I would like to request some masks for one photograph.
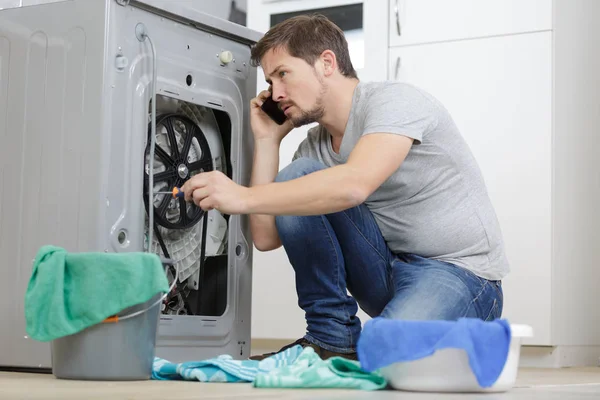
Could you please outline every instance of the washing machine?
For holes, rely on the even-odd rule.
[[[0,277],[0,365],[4,368],[51,368],[50,345],[27,338],[24,316],[24,295],[32,270],[32,261],[39,247],[50,243],[72,252],[153,252],[176,262],[167,272],[170,284],[177,277],[174,288],[162,306],[157,339],[156,356],[175,362],[198,360],[226,354],[242,359],[250,355],[252,241],[247,216],[225,215],[214,209],[207,212],[172,195],[155,193],[179,186],[196,173],[219,170],[241,185],[249,185],[254,144],[249,121],[250,99],[256,95],[256,69],[250,65],[250,49],[262,34],[203,12],[201,1],[127,0],[53,0],[0,9]]]

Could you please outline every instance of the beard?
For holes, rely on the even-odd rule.
[[[303,110],[300,110],[300,115],[290,117],[290,121],[295,128],[299,127],[316,122],[323,117],[324,113],[324,108],[322,104],[321,99],[318,99],[317,103],[313,109],[307,111]]]
[[[296,116],[290,116],[290,120],[292,124],[295,128],[299,127],[316,122],[321,119],[324,115],[324,111],[323,98],[327,90],[325,83],[318,77],[316,77],[320,80],[321,88],[315,104],[311,110],[304,110],[300,109],[300,115]]]

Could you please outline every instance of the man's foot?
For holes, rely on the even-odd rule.
[[[283,351],[296,345],[302,346],[303,348],[308,347],[312,347],[316,353],[321,359],[325,360],[329,358],[338,356],[346,358],[352,360],[358,360],[357,354],[356,352],[348,353],[340,353],[334,352],[324,349],[317,345],[308,342],[305,338],[301,338],[294,342],[283,347],[277,352],[273,352],[260,355],[251,356],[249,359],[259,361],[269,357]]]

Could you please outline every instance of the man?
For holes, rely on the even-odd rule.
[[[295,271],[299,305],[306,312],[307,334],[293,344],[313,347],[322,358],[341,356],[356,359],[355,348],[362,325],[356,315],[358,304],[369,316],[413,320],[435,319],[454,320],[465,316],[490,320],[501,316],[503,301],[501,280],[509,270],[498,222],[477,164],[447,111],[429,94],[408,84],[396,82],[365,83],[359,81],[352,66],[343,32],[323,16],[299,16],[285,21],[274,27],[257,43],[252,53],[253,62],[262,67],[272,92],[264,91],[251,101],[251,123],[255,141],[254,162],[250,188],[239,186],[219,172],[196,175],[183,186],[187,198],[204,209],[217,208],[224,213],[249,214],[254,243],[259,250],[268,251],[283,246]],[[279,144],[292,128],[318,121],[299,147],[291,164],[278,173]],[[276,125],[259,107],[270,96],[278,103],[288,119],[283,126]]]

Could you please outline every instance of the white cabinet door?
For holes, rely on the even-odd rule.
[[[389,0],[389,36],[390,46],[396,46],[412,44],[453,40],[549,30],[552,26],[552,0],[394,0]]]
[[[550,345],[551,263],[551,92],[552,84],[551,65],[552,37],[550,32],[539,33],[396,48],[390,52],[390,78],[408,82],[425,89],[440,100],[450,112],[471,148],[481,168],[502,228],[512,272],[504,281],[505,304],[503,316],[513,322],[533,325],[535,337],[527,344]]]

